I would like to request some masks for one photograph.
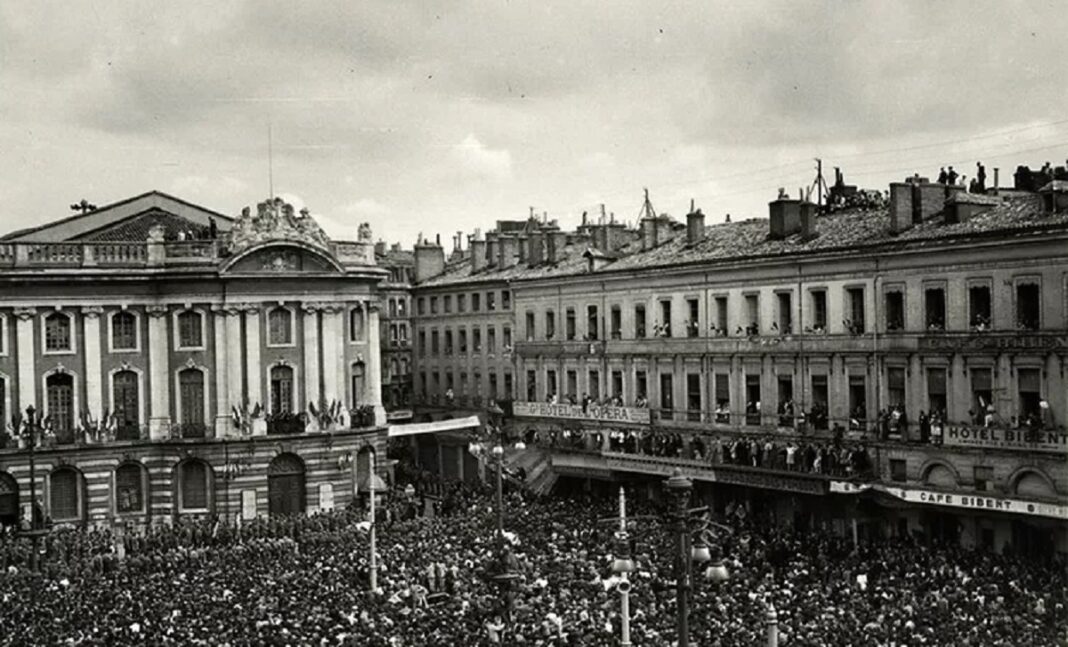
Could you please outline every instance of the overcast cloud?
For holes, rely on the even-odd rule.
[[[933,176],[946,163],[971,176],[977,159],[1002,168],[1003,183],[1017,163],[1063,162],[1068,153],[1064,49],[1068,10],[1064,2],[817,2],[813,3],[631,2],[350,2],[19,2],[0,3],[0,188],[6,231],[65,216],[69,204],[84,197],[101,205],[155,188],[234,215],[268,194],[267,129],[273,133],[275,191],[303,202],[335,236],[354,237],[359,222],[370,221],[376,236],[410,245],[418,234],[484,228],[497,218],[523,218],[531,205],[571,225],[602,202],[622,219],[634,219],[647,186],[658,209],[681,216],[692,197],[713,220],[763,215],[778,186],[795,191],[813,180],[813,156],[844,169],[847,181],[876,188],[916,170]]]

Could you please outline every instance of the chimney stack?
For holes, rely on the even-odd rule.
[[[769,238],[779,240],[799,232],[801,228],[800,215],[802,201],[783,197],[781,197],[769,203]]]
[[[500,269],[507,269],[516,265],[517,259],[517,252],[519,247],[517,238],[513,236],[501,234],[499,237],[498,258],[497,264]]]
[[[488,266],[493,267],[498,265],[499,247],[499,233],[496,231],[491,231],[486,233],[486,244],[487,248],[486,252],[487,256],[487,262]]]
[[[376,256],[385,256],[387,249],[385,240],[380,240],[375,243],[374,248],[374,252]]]
[[[523,265],[527,264],[529,256],[529,245],[528,236],[520,234],[515,237],[516,243],[517,259],[517,263]]]
[[[529,235],[529,252],[527,256],[527,262],[529,267],[535,267],[539,265],[543,262],[544,256],[543,252],[544,246],[544,237],[540,229],[535,228]]]
[[[444,272],[445,262],[444,253],[440,243],[440,234],[435,244],[422,240],[418,241],[414,248],[414,263],[415,283],[421,283]]]
[[[805,201],[800,204],[800,232],[802,240],[806,241],[817,236],[817,225],[818,205],[809,201]]]
[[[471,264],[472,272],[476,273],[485,269],[487,264],[486,259],[486,241],[482,239],[480,230],[476,229],[473,234],[469,237],[469,244],[471,259]]]
[[[705,231],[705,218],[700,209],[693,210],[691,204],[691,211],[687,216],[687,241],[688,245],[695,245],[703,239]]]
[[[648,216],[641,219],[640,223],[640,227],[642,246],[642,251],[647,251],[657,247],[657,221],[655,217]]]
[[[567,243],[567,233],[562,231],[553,226],[544,233],[547,251],[547,261],[552,264],[558,263],[563,257],[563,251]]]

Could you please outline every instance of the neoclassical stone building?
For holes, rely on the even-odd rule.
[[[377,285],[387,274],[376,266],[369,230],[362,226],[357,242],[331,241],[311,217],[274,198],[233,218],[157,192],[152,192],[0,238],[0,414],[5,432],[0,448],[0,520],[7,524],[27,515],[30,500],[30,444],[34,444],[36,498],[45,516],[57,523],[100,522],[117,519],[138,523],[188,514],[253,515],[307,511],[346,504],[358,485],[355,451],[384,447],[385,414],[381,401]]]

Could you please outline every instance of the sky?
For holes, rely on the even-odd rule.
[[[880,189],[915,172],[932,177],[949,163],[970,178],[979,159],[1005,183],[1018,164],[1064,163],[1068,155],[1068,118],[1063,35],[1068,32],[1068,8],[1061,0],[997,1],[688,2],[349,0],[299,3],[268,0],[98,2],[5,0],[0,6],[0,196],[4,232],[61,218],[83,197],[100,206],[155,189],[233,216],[274,193],[310,210],[333,237],[354,239],[360,222],[370,222],[375,237],[410,247],[418,237],[489,228],[496,219],[523,219],[533,210],[570,227],[604,207],[619,220],[635,221],[647,187],[655,209],[682,219],[693,199],[712,222],[765,215],[780,186],[795,194],[813,182],[817,157],[831,181],[840,166],[848,183]]]

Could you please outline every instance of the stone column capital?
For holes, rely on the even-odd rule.
[[[104,314],[105,309],[101,306],[86,306],[81,309],[82,313],[86,318],[90,319],[94,319],[99,317]]]
[[[155,304],[146,306],[146,312],[153,318],[158,318],[166,316],[169,311],[169,307],[165,305]]]
[[[13,311],[14,315],[19,319],[24,321],[29,320],[36,316],[37,312],[37,309],[33,307],[22,307],[20,308],[14,308]]]
[[[300,307],[304,313],[309,314],[314,314],[322,309],[322,304],[318,302],[302,302]]]

